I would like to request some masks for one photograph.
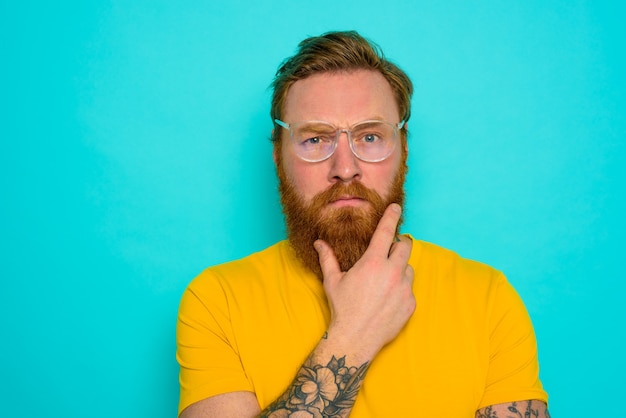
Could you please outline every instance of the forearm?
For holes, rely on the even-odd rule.
[[[523,418],[551,418],[545,402],[537,400],[528,400],[524,401],[519,401],[488,406],[477,411],[475,417],[478,418]]]
[[[299,370],[294,380],[282,395],[258,416],[270,418],[276,416],[284,417],[296,411],[309,411],[315,416],[319,416],[316,411],[323,417],[348,417],[351,411],[371,360],[371,355],[357,344],[348,344],[328,338],[326,334]]]

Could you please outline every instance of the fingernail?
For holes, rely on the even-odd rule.
[[[391,203],[392,210],[393,210],[398,213],[401,213],[401,208],[399,204],[395,203],[393,203],[392,205]]]

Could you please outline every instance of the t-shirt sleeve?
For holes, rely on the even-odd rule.
[[[193,281],[183,294],[179,310],[176,332],[177,350],[176,356],[180,366],[180,390],[179,413],[191,404],[214,395],[236,391],[252,391],[252,387],[243,369],[233,332],[228,307],[228,300],[218,279],[207,271]]]
[[[539,369],[536,339],[530,318],[520,297],[503,275],[499,274],[497,279],[489,321],[490,332],[489,339],[489,366],[484,394],[478,409],[489,405],[531,399],[535,399],[547,402],[547,393],[543,390],[539,375]]]

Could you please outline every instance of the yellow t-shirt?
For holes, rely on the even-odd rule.
[[[410,263],[415,270],[414,291],[417,302],[417,309],[398,337],[384,348],[371,363],[350,417],[415,417],[419,416],[474,417],[475,411],[487,405],[527,399],[548,400],[539,379],[536,340],[530,319],[520,298],[501,273],[483,264],[461,258],[457,254],[432,244],[414,240]],[[321,282],[300,264],[287,241],[283,241],[242,259],[207,269],[192,281],[182,298],[177,327],[177,358],[181,367],[179,412],[191,404],[214,395],[235,391],[254,391],[262,410],[278,398],[291,383],[300,367],[324,334],[331,317]]]

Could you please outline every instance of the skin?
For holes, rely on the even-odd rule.
[[[315,244],[324,278],[323,282],[331,313],[331,319],[326,335],[314,349],[296,377],[309,370],[329,365],[334,359],[341,359],[349,367],[360,368],[365,375],[368,365],[382,348],[396,337],[414,312],[416,302],[412,291],[414,276],[412,267],[408,265],[412,244],[410,239],[396,236],[396,230],[401,214],[401,208],[393,203],[386,210],[363,257],[348,272],[341,271],[332,249],[327,243],[318,240]],[[318,74],[294,83],[287,94],[283,119],[288,123],[311,120],[323,120],[344,128],[366,119],[379,119],[394,123],[399,122],[399,112],[389,85],[381,74],[369,71],[360,70],[355,72]],[[386,197],[391,183],[402,161],[402,149],[398,146],[389,158],[379,163],[366,163],[355,157],[350,150],[346,134],[342,134],[335,153],[327,160],[317,163],[304,162],[296,156],[284,140],[280,150],[286,174],[307,202],[315,195],[337,182],[359,181]],[[269,407],[262,412],[253,392],[235,392],[214,396],[191,405],[182,412],[181,417],[262,417],[282,408],[291,401],[291,391],[297,384],[296,379],[290,388]],[[540,411],[536,414],[518,415],[511,412],[511,406],[523,404],[501,404],[478,410],[475,417],[518,417],[544,418],[549,416],[542,401],[530,401],[528,408]],[[329,205],[367,207],[368,202],[346,196],[341,200]],[[352,406],[343,404],[336,415],[348,417]],[[358,379],[354,384],[354,396],[347,396],[353,402],[363,379]]]

